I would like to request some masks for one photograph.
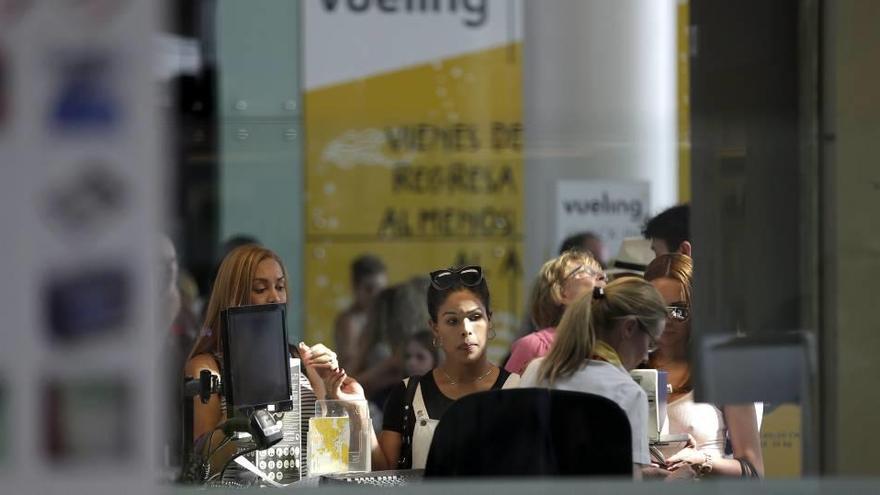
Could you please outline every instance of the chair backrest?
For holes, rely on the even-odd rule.
[[[627,415],[614,401],[594,394],[539,388],[522,388],[482,392],[463,397],[448,408],[436,428],[425,469],[425,477],[509,476],[633,476],[631,429]]]

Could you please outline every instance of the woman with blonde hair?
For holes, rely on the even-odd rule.
[[[185,367],[185,377],[199,377],[201,370],[207,370],[220,379],[222,375],[223,351],[220,336],[222,332],[221,312],[229,307],[278,303],[283,305],[288,299],[287,273],[279,256],[272,251],[256,244],[235,247],[222,261],[215,279],[201,333],[194,345]],[[308,378],[301,373],[299,380],[302,392],[302,409],[304,419],[313,409],[308,403],[314,404],[316,393],[323,398],[323,382],[318,374],[338,368],[335,353],[320,344],[310,347],[300,343],[296,350],[303,362],[303,369],[308,374]],[[193,440],[209,435],[210,449],[214,450],[223,440],[219,434],[215,435],[218,425],[228,417],[224,398],[215,394],[204,404],[199,397],[193,398]],[[234,446],[226,442],[227,448],[219,452],[211,459],[213,467],[222,466],[234,453]]]
[[[633,463],[638,467],[650,465],[647,429],[648,406],[646,392],[628,375],[630,371],[646,360],[663,331],[665,323],[665,313],[663,300],[651,284],[636,278],[626,278],[609,283],[605,288],[596,287],[591,294],[584,295],[568,308],[557,328],[555,341],[548,354],[531,362],[522,376],[520,387],[543,387],[596,394],[615,401],[627,414],[632,430]]]
[[[512,344],[510,357],[505,366],[506,371],[513,373],[522,373],[531,360],[545,355],[552,345],[558,325],[567,306],[584,294],[592,291],[595,286],[605,286],[605,275],[599,262],[587,252],[577,250],[565,251],[559,256],[548,261],[541,268],[531,295],[531,320],[537,330],[517,340]]]
[[[675,470],[684,465],[690,465],[705,474],[725,476],[759,476],[764,473],[756,409],[753,404],[724,406],[720,409],[711,404],[694,402],[691,380],[691,367],[688,351],[691,334],[690,317],[693,262],[689,256],[675,253],[658,256],[647,268],[645,276],[659,291],[665,302],[667,318],[666,329],[658,343],[658,350],[650,356],[649,366],[667,372],[669,383],[674,387],[667,406],[669,434],[686,433],[691,435],[691,442],[679,452],[665,452],[668,470]],[[725,446],[728,436],[733,449],[733,458],[725,458]]]

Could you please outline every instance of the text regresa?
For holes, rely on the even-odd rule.
[[[377,231],[381,237],[505,237],[517,234],[517,210],[500,198],[516,198],[521,192],[518,182],[518,156],[523,146],[523,127],[521,122],[492,121],[484,123],[458,123],[447,125],[430,124],[425,122],[407,123],[385,127],[386,149],[393,153],[425,153],[430,154],[419,159],[398,162],[391,168],[389,192],[393,195],[405,195],[421,197],[421,201],[399,203],[388,205],[381,217]],[[464,205],[460,200],[447,200],[454,197],[484,197],[485,204],[477,207]]]

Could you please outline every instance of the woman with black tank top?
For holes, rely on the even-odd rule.
[[[479,265],[432,271],[427,292],[427,302],[434,345],[444,351],[446,358],[443,364],[421,377],[415,376],[401,382],[392,392],[385,405],[382,431],[378,437],[374,437],[372,449],[372,469],[379,470],[398,468],[424,468],[436,425],[450,405],[463,396],[492,389],[514,387],[518,382],[519,376],[508,372],[489,362],[486,353],[488,341],[494,338],[488,286]],[[344,370],[337,370],[326,379],[328,397],[345,399],[363,399],[363,390],[353,378],[347,376]]]

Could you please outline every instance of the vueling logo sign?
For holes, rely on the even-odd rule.
[[[359,14],[370,12],[375,12],[387,14],[461,15],[463,24],[471,28],[476,28],[485,24],[488,16],[488,0],[321,0],[326,12],[333,13],[340,9],[346,9],[352,13]]]

